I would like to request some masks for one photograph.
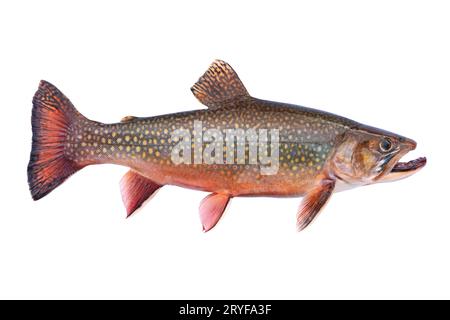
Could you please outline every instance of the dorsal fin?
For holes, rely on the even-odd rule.
[[[128,122],[138,119],[138,117],[132,116],[127,116],[123,117],[120,121],[121,122]]]
[[[191,90],[197,99],[203,104],[213,109],[218,108],[226,102],[249,96],[249,94],[236,73],[229,64],[220,60],[215,60],[204,74],[194,85]]]

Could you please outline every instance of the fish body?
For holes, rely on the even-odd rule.
[[[102,163],[110,163],[128,166],[148,178],[161,185],[172,184],[213,192],[226,192],[233,196],[246,195],[275,195],[300,196],[306,193],[310,183],[325,167],[339,137],[355,123],[346,119],[301,107],[253,99],[223,108],[200,110],[147,118],[137,118],[114,124],[101,124],[85,119],[70,133],[66,151],[69,158],[83,165]],[[263,124],[268,129],[280,129],[279,174],[265,175],[260,172],[259,164],[238,164],[234,163],[193,165],[189,164],[174,164],[171,159],[171,151],[178,142],[171,139],[171,133],[178,128],[194,128],[194,121],[201,121],[204,128],[217,128],[225,137],[227,129],[244,128],[258,128]]]
[[[204,230],[208,231],[217,223],[231,198],[239,196],[305,196],[298,213],[298,229],[303,229],[316,217],[333,192],[357,186],[403,178],[416,172],[425,165],[425,159],[421,158],[406,164],[397,162],[404,154],[415,148],[416,143],[412,140],[390,132],[367,126],[340,116],[309,108],[288,104],[261,100],[250,96],[232,68],[223,61],[216,61],[192,88],[194,95],[209,108],[200,110],[143,118],[127,116],[120,123],[106,124],[90,120],[81,115],[58,89],[43,80],[33,100],[33,146],[28,170],[30,189],[34,199],[39,199],[64,181],[71,174],[88,165],[108,163],[126,166],[131,169],[121,181],[122,196],[129,216],[149,197],[163,185],[174,185],[211,192],[200,204],[200,215]]]

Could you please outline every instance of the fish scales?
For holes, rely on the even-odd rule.
[[[319,173],[333,150],[334,141],[350,127],[356,125],[354,121],[324,112],[318,113],[307,108],[256,99],[251,99],[219,109],[208,109],[147,118],[139,118],[122,123],[106,124],[85,120],[70,133],[67,151],[67,157],[87,164],[96,163],[109,163],[129,165],[145,176],[148,169],[161,171],[161,178],[154,181],[160,184],[168,184],[167,177],[175,170],[183,171],[183,179],[178,180],[182,185],[209,191],[227,191],[233,195],[266,193],[270,191],[279,195],[294,196],[303,194],[304,186],[298,182],[303,179],[310,181],[312,176]],[[202,121],[204,128],[216,128],[226,135],[226,130],[235,128],[254,129],[262,127],[280,130],[280,176],[260,176],[259,165],[248,164],[248,148],[246,152],[246,164],[234,164],[224,165],[208,164],[200,166],[176,165],[171,161],[171,151],[176,142],[171,140],[171,132],[178,128],[193,128],[195,121]],[[242,184],[247,185],[253,181],[257,175],[256,186],[242,189]],[[273,184],[281,177],[286,181],[283,185]],[[206,177],[199,181],[192,179],[199,174]]]

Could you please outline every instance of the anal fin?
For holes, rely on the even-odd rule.
[[[157,184],[149,179],[130,169],[121,179],[120,184],[122,199],[127,211],[127,218],[135,211],[157,190],[162,186]]]
[[[331,196],[335,186],[335,180],[330,178],[326,178],[319,181],[317,185],[313,189],[309,191],[303,199],[298,212],[297,217],[297,230],[301,231],[309,225],[318,215]]]
[[[211,230],[218,222],[222,216],[228,204],[230,199],[230,195],[218,193],[211,193],[201,201],[199,209],[200,217],[202,224],[204,233]]]

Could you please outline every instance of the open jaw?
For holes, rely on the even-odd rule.
[[[421,157],[414,160],[412,160],[408,162],[399,162],[395,165],[391,171],[392,173],[399,172],[404,172],[415,171],[424,167],[427,161],[425,157]]]
[[[403,179],[410,176],[419,171],[425,166],[427,161],[425,157],[421,157],[407,162],[397,162],[388,174],[387,174],[382,177],[380,182],[388,182]]]

